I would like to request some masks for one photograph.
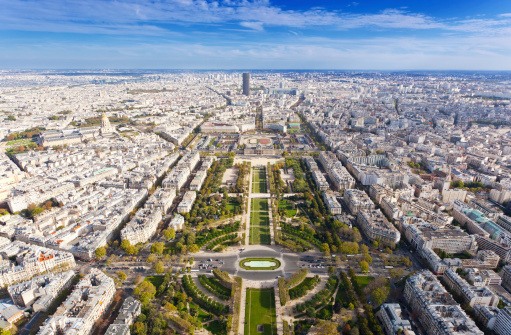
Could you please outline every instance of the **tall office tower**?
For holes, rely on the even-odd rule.
[[[242,78],[243,76],[243,95],[249,96],[250,94],[250,74],[248,73],[243,73]]]

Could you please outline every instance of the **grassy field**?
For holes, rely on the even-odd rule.
[[[270,227],[264,227],[252,226],[250,229],[250,233],[249,244],[254,244],[269,245],[271,244]]]
[[[252,199],[251,210],[256,212],[259,211],[268,211],[268,199],[262,199],[254,198]]]
[[[226,209],[230,211],[231,212],[233,212],[235,208],[239,207],[241,207],[236,204],[238,203],[231,202],[229,201],[226,206]]]
[[[221,321],[215,320],[205,325],[205,328],[212,333],[212,334],[217,335],[224,333],[225,333],[225,329],[220,322]]]
[[[267,186],[266,182],[253,182],[252,185],[252,193],[267,193]]]
[[[262,169],[253,169],[253,182],[266,182],[266,169],[264,168],[260,168]]]
[[[245,320],[246,322],[244,332],[245,335],[256,335],[260,334],[265,335],[276,335],[277,333],[276,321],[275,298],[274,289],[249,289],[247,291],[247,305],[245,311]],[[258,325],[264,327],[264,332],[258,332]]]
[[[261,168],[263,169],[253,169],[252,188],[252,193],[267,193],[266,168]]]
[[[156,289],[162,284],[164,280],[164,276],[149,276],[145,278],[145,280],[150,282],[154,285]]]
[[[297,212],[297,210],[292,208],[291,205],[292,202],[288,200],[284,199],[282,200],[280,200],[278,204],[278,208],[284,208],[286,212],[286,217],[290,217],[291,218],[295,216]]]
[[[251,215],[251,226],[269,226],[269,216],[268,212],[252,212]]]
[[[374,277],[370,276],[357,276],[357,278],[356,279],[361,288],[365,288],[373,279],[374,281]]]

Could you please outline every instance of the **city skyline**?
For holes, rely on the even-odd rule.
[[[122,69],[296,69],[320,70],[327,69],[352,70],[511,70],[511,4],[504,1],[463,1],[416,3],[393,0],[379,2],[369,1],[237,1],[227,0],[218,2],[190,0],[174,1],[143,1],[137,0],[112,2],[100,0],[84,2],[50,0],[46,1],[16,1],[2,1],[0,33],[3,43],[0,59],[3,69],[76,69],[99,68]]]

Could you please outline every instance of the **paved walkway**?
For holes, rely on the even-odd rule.
[[[246,225],[245,234],[245,245],[248,246],[249,244],[250,227],[251,207],[251,203],[252,183],[252,170],[250,170],[249,175],[249,180],[248,184],[249,190],[248,192],[249,196],[247,200],[247,203],[245,217],[245,227]]]
[[[275,303],[276,313],[277,333],[278,335],[282,335],[283,333],[283,323],[282,312],[284,311],[281,307],[279,289],[278,284],[278,280],[275,284],[274,288],[275,294]]]
[[[244,334],[245,319],[246,299],[246,290],[247,288],[245,280],[244,281],[243,279],[241,291],[242,289],[241,296],[240,313],[238,330],[238,334]]]

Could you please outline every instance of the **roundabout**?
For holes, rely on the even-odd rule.
[[[274,258],[244,258],[239,263],[240,268],[250,271],[269,271],[278,269],[281,265],[280,261]]]

